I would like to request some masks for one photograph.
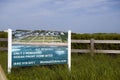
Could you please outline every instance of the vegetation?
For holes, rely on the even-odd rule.
[[[86,34],[80,34],[72,33],[72,39],[79,39],[84,40],[84,39],[88,40],[92,38],[94,38],[96,40],[120,40],[120,34],[114,33],[98,33],[90,34],[84,33]]]
[[[73,33],[72,35],[72,39],[81,40],[89,40],[93,38],[93,39],[98,40],[120,40],[120,34],[114,33],[108,33],[110,34],[106,33],[101,33],[87,34],[77,34]],[[111,49],[116,50],[120,50],[120,44],[95,44],[95,49],[100,49],[109,50],[113,50]],[[74,43],[73,45],[72,43],[72,48],[77,49],[90,49],[90,44],[81,44],[83,43],[79,44]]]
[[[4,32],[0,31],[0,38],[7,38],[8,36],[7,32]]]
[[[64,34],[66,35],[62,35],[60,36],[62,40],[62,42],[67,42],[68,34]]]
[[[4,69],[7,75],[8,79],[9,80],[120,80],[120,75],[119,77],[120,71],[120,55],[113,55],[97,54],[92,57],[88,54],[76,54],[72,55],[72,68],[70,73],[66,65],[59,65],[39,66],[29,67],[13,68],[11,74],[7,74],[7,52],[0,52],[0,63]]]
[[[75,54],[77,53],[72,54],[72,66],[71,71],[69,71],[66,64],[64,65],[55,65],[41,66],[27,67],[23,67],[13,68],[11,74],[8,74],[7,71],[7,51],[0,51],[0,66],[1,64],[7,76],[8,80],[120,80],[120,55],[110,54],[109,55],[103,54],[95,54],[94,56],[90,56],[90,54]],[[88,39],[92,38],[97,39],[105,39],[120,40],[120,35],[118,34],[84,34],[73,34],[72,37],[74,39]],[[88,48],[89,44],[86,45],[72,44],[72,47],[75,48]],[[118,45],[116,48],[115,44],[111,45],[111,47],[110,48],[108,43],[106,46],[106,47],[110,49],[118,49],[120,48]],[[96,45],[102,48],[105,46],[100,45]]]
[[[0,38],[7,38],[8,36],[6,35],[9,35],[5,32],[1,32],[0,30]],[[2,43],[0,40],[0,47],[7,47],[7,42],[6,41],[2,41]]]
[[[61,36],[29,36],[27,37],[26,37],[22,39],[18,39],[14,40],[14,41],[18,42],[16,41],[21,42],[63,42]],[[66,41],[67,41],[67,40],[66,39]]]

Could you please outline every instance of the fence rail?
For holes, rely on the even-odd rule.
[[[90,49],[72,49],[71,52],[74,52],[87,53],[91,52],[96,53],[111,53],[120,54],[120,50],[95,50],[94,48],[94,44],[96,44],[97,42],[97,44],[101,43],[108,44],[106,43],[115,44],[120,44],[120,40],[96,40],[92,39],[88,40],[76,40],[72,39],[71,42],[72,43],[85,43],[83,44],[88,43],[90,43]],[[0,51],[3,51],[9,49],[5,47],[0,47]],[[0,38],[0,42],[4,41],[8,41],[8,39],[6,38]]]
[[[85,50],[81,49],[73,49],[70,51],[75,52],[86,53],[90,52],[95,53],[111,53],[120,54],[120,50],[95,50],[94,48],[94,44],[96,44],[97,42],[97,44],[101,43],[108,44],[108,43],[113,44],[120,44],[120,40],[97,40],[92,39],[88,40],[71,40],[71,43],[90,43],[90,49],[83,49]]]
[[[0,38],[0,41],[8,41],[8,39],[6,38]]]
[[[94,50],[94,53],[107,53],[105,54],[110,53],[120,54],[120,50]],[[85,49],[72,49],[72,52],[76,52],[77,54],[77,52],[82,53],[87,53],[91,52],[91,50]]]
[[[116,44],[114,43],[118,44],[119,43],[120,45],[120,40],[94,40],[94,43],[107,43]],[[90,43],[91,40],[73,40],[75,39],[71,40],[72,43]]]
[[[1,52],[2,51],[7,50],[9,49],[5,47],[0,47]]]

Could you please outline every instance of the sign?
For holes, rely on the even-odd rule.
[[[68,48],[65,46],[42,46],[26,45],[22,45],[14,44],[16,45],[12,45],[12,66],[26,66],[39,65],[54,64],[67,64],[67,62]]]
[[[69,70],[71,66],[71,48],[71,37],[70,30],[67,34],[67,32],[53,31],[37,30],[31,31],[33,30],[21,30],[11,31],[9,28],[8,32],[9,32],[8,40],[9,38],[8,47],[8,72],[10,72],[12,67],[30,66],[39,65],[44,65],[61,64],[68,64]]]

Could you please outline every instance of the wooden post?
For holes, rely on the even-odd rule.
[[[0,80],[7,80],[6,76],[0,64]]]
[[[69,29],[68,34],[68,68],[70,72],[71,70],[71,31]]]
[[[90,42],[91,52],[92,57],[94,53],[94,39],[91,39]]]
[[[10,29],[8,29],[8,73],[12,72],[11,71],[12,65],[12,30]]]

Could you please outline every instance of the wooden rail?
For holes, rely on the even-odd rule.
[[[4,47],[0,47],[0,50],[5,51],[3,50],[8,50],[8,48]]]
[[[105,54],[111,53],[120,54],[120,50],[94,50],[94,53],[107,53]],[[72,49],[72,53],[73,52],[86,53],[92,52],[90,51],[92,50],[84,49]]]
[[[120,44],[120,40],[96,40],[92,39],[90,40],[71,40],[71,43],[90,43],[90,49],[73,49],[70,51],[74,52],[87,53],[91,52],[94,53],[111,53],[120,54],[120,50],[95,50],[94,48],[94,44],[96,44],[97,42],[97,44],[101,43],[108,44],[108,43],[113,44]]]
[[[9,38],[0,38],[0,42],[2,42],[6,41],[7,43],[8,39]],[[1,47],[0,45],[0,51],[8,50],[8,48],[6,47]]]
[[[116,44],[114,43],[118,44],[119,43],[120,45],[120,40],[94,40],[94,43],[107,43]],[[73,40],[75,39],[71,40],[72,43],[90,43],[91,40]]]
[[[8,41],[8,39],[6,38],[0,38],[0,41]]]
[[[96,44],[97,42],[97,44],[101,43],[108,44],[108,43],[113,44],[120,44],[120,40],[93,40],[95,39],[87,40],[76,40],[72,39],[71,42],[72,43],[90,43],[90,49],[73,49],[70,51],[74,52],[87,53],[91,52],[94,53],[113,53],[120,54],[120,50],[95,50],[94,48],[94,44]],[[5,47],[0,47],[0,51],[5,50],[9,49]],[[0,41],[8,41],[8,39],[6,38],[0,38]]]

